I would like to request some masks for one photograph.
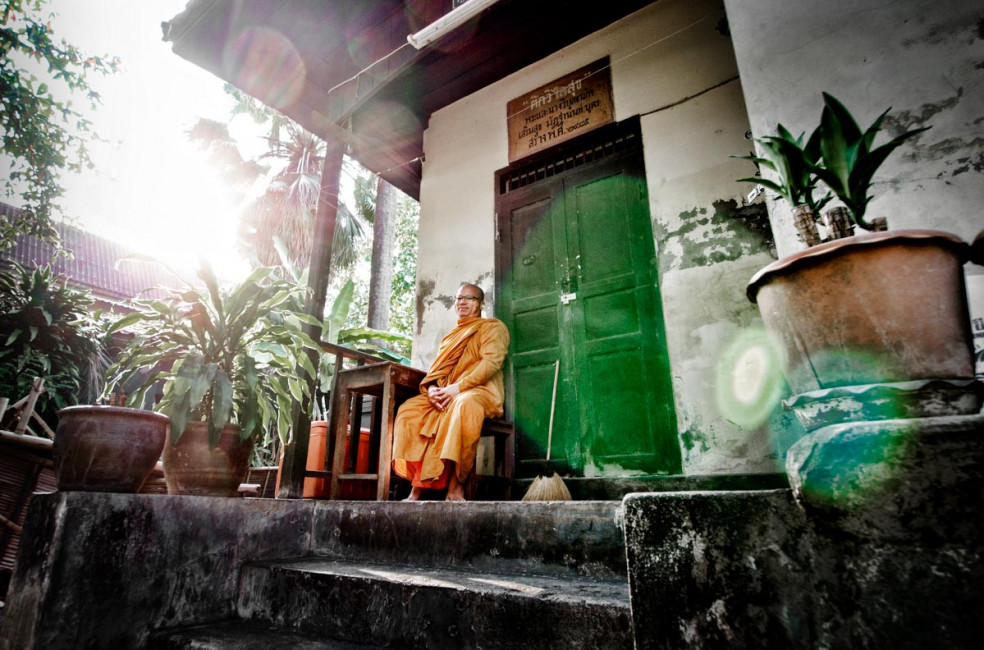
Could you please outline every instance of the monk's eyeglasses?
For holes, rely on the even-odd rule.
[[[473,296],[458,296],[455,298],[455,302],[470,301],[480,301],[480,298]]]

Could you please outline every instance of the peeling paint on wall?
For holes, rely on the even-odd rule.
[[[942,161],[946,169],[935,174],[937,179],[950,178],[972,171],[979,173],[984,171],[984,138],[980,137],[969,138],[949,137],[933,141],[933,131],[929,131],[913,138],[907,145],[912,151],[905,156],[914,161]],[[925,103],[914,111],[900,111],[886,116],[884,123],[886,131],[896,136],[907,130],[924,126],[932,126],[931,118],[943,112],[956,108],[964,94],[964,87],[958,87],[955,95],[937,102]],[[976,125],[983,121],[984,117],[979,117],[972,122]],[[951,158],[957,153],[959,157]]]
[[[958,104],[965,90],[961,87],[956,90],[955,96],[936,102],[922,104],[916,111],[900,111],[886,115],[882,126],[896,137],[906,131],[928,125],[929,121],[934,115],[953,108]]]
[[[740,207],[734,199],[713,201],[712,208],[698,207],[679,213],[678,220],[681,225],[673,232],[663,229],[658,236],[666,237],[661,246],[660,266],[661,272],[707,266],[737,259],[766,249],[774,251],[775,246],[769,222],[767,210],[763,202]]]
[[[455,300],[455,295],[451,294],[440,294],[435,296],[431,303],[437,302],[444,306],[446,309],[450,309],[454,306]]]
[[[980,153],[975,159],[971,157],[957,158],[953,162],[959,165],[949,173],[950,176],[956,176],[969,171],[973,171],[979,173],[984,172],[984,153]],[[943,176],[942,172],[938,177]]]
[[[435,288],[435,282],[432,280],[420,280],[418,284],[416,296],[416,319],[417,325],[415,334],[419,336],[421,334],[424,322],[424,315],[427,305],[431,303],[430,297]]]
[[[680,437],[682,443],[688,454],[696,448],[701,452],[705,452],[709,450],[710,446],[703,433],[696,425],[695,427],[681,432]]]

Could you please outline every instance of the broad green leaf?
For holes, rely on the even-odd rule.
[[[138,312],[133,312],[122,317],[111,324],[107,330],[107,334],[112,334],[120,330],[131,326],[145,318],[145,314]]]
[[[765,167],[770,170],[775,171],[775,164],[770,160],[765,158],[749,155],[743,155],[739,156],[735,155],[730,157],[749,160],[754,162],[761,167]]]
[[[188,405],[187,393],[184,393],[172,401],[168,409],[164,412],[169,415],[171,422],[171,445],[177,444],[190,418],[190,409]]]
[[[333,334],[341,328],[348,316],[354,295],[354,283],[350,278],[342,287],[332,305],[331,313],[327,319],[330,325],[329,333]]]
[[[191,377],[192,381],[191,389],[189,391],[189,403],[192,408],[196,408],[213,385],[218,368],[216,363],[208,363],[199,366],[196,373]]]
[[[848,194],[848,185],[849,171],[848,152],[849,144],[844,135],[841,124],[829,108],[825,106],[821,118],[822,132],[820,144],[824,168],[827,173],[821,177],[834,192],[841,196]]]
[[[300,381],[292,377],[287,378],[288,387],[292,396],[296,401],[301,402],[303,399],[305,392]]]
[[[876,136],[881,127],[882,122],[892,108],[890,106],[880,115],[876,119],[866,130],[862,136],[862,147],[864,152],[870,151],[873,145]]]
[[[838,125],[839,130],[844,140],[849,143],[859,142],[862,138],[862,134],[859,126],[845,106],[838,100],[828,93],[822,93],[825,107],[823,108],[830,113],[832,118]]]
[[[769,179],[752,177],[747,177],[749,178],[738,179],[738,182],[747,182],[760,184],[764,187],[777,193],[778,194],[782,195],[784,191],[779,185]]]
[[[10,346],[18,337],[22,333],[22,329],[14,329],[10,334],[5,342],[5,346]]]

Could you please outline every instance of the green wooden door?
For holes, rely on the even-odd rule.
[[[681,471],[662,315],[658,296],[655,255],[640,154],[588,164],[502,195],[497,204],[497,312],[510,328],[512,343],[509,359],[509,414],[516,423],[518,472],[530,476],[546,457],[555,363],[560,361],[550,460],[567,464],[571,472],[615,476],[626,472],[673,473]]]

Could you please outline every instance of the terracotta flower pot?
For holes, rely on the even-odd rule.
[[[137,492],[154,469],[168,435],[169,417],[149,411],[113,406],[70,406],[59,411],[59,418],[52,450],[58,489],[64,491]]]
[[[905,230],[858,235],[828,242],[774,262],[757,273],[746,288],[750,301],[757,302],[767,331],[784,346],[789,361],[785,374],[794,396],[839,387],[932,380],[964,382],[970,392],[979,393],[979,387],[965,382],[974,378],[972,336],[962,267],[969,254],[968,244],[950,233],[927,230]]]
[[[239,486],[246,476],[254,440],[240,441],[240,425],[228,424],[223,428],[218,443],[214,449],[209,449],[207,424],[203,422],[189,422],[176,444],[165,444],[163,460],[168,494],[211,496],[237,496]]]

